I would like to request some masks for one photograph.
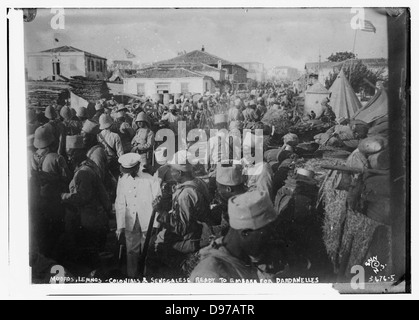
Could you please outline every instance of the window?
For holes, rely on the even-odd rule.
[[[91,60],[91,71],[94,72],[95,71],[94,60]]]
[[[96,71],[101,71],[101,66],[100,61],[97,60],[96,63]]]
[[[157,93],[161,94],[168,93],[169,93],[169,84],[159,83],[161,84],[156,84],[156,89]]]
[[[181,93],[189,93],[189,83],[181,83]]]
[[[145,95],[145,84],[143,83],[137,83],[137,95]]]
[[[70,58],[70,70],[74,71],[77,70],[77,63],[76,58]]]
[[[90,59],[85,60],[87,61],[87,71],[90,72],[91,71],[90,68]]]
[[[42,71],[43,69],[43,61],[42,57],[37,57],[36,60],[36,67],[38,71]]]
[[[208,82],[205,82],[205,90],[206,92],[209,91],[208,88]]]

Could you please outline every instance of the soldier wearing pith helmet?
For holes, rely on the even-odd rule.
[[[97,172],[96,164],[87,157],[82,135],[77,135],[73,136],[68,136],[66,141],[67,153],[74,169],[74,176],[69,185],[69,192],[61,193],[62,202],[69,205],[66,216],[66,231],[76,238],[77,245],[71,249],[76,250],[89,250],[89,256],[95,259],[86,262],[91,267],[96,267],[93,265],[98,256],[98,254],[104,250],[108,228],[108,216],[111,210],[111,203],[101,179]],[[81,231],[83,235],[79,238],[75,237]],[[78,255],[74,251],[73,254]]]
[[[48,124],[50,124],[56,141],[57,141],[57,149],[58,147],[57,153],[65,157],[66,157],[65,149],[66,135],[66,130],[65,126],[58,118],[57,112],[56,111],[54,107],[50,106],[48,106],[45,110],[45,116],[48,120],[49,118]]]
[[[99,119],[99,128],[101,131],[97,134],[98,141],[103,147],[107,155],[109,169],[114,176],[114,177],[118,177],[119,173],[119,169],[118,158],[124,154],[121,138],[118,134],[111,131],[111,128],[114,123],[111,117],[106,114],[102,114]]]
[[[34,222],[32,228],[35,238],[30,241],[38,241],[39,248],[42,254],[51,258],[56,258],[56,244],[60,236],[64,230],[64,209],[61,203],[60,193],[66,189],[71,176],[71,174],[64,157],[56,153],[56,142],[52,128],[48,123],[36,129],[34,136],[34,147],[37,149],[33,156],[31,164],[31,176],[29,196],[35,205],[30,207],[35,208],[30,220]]]
[[[135,135],[132,139],[131,144],[132,149],[131,152],[137,153],[141,156],[141,160],[144,165],[150,164],[153,155],[152,152],[154,145],[154,132],[150,129],[151,124],[145,112],[140,112],[137,116],[136,121],[138,129]]]
[[[90,120],[86,120],[82,128],[81,134],[83,138],[83,144],[87,151],[87,158],[91,160],[95,163],[98,168],[98,173],[104,183],[105,181],[106,174],[108,170],[107,160],[107,156],[105,151],[102,145],[98,143],[97,136],[99,132],[99,124],[96,123]]]

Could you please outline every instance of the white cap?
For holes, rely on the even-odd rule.
[[[119,157],[118,162],[125,168],[129,169],[134,167],[141,162],[141,157],[139,154],[135,153],[128,153]]]

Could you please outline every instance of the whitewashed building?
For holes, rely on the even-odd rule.
[[[56,80],[61,76],[68,78],[75,76],[82,76],[90,79],[101,80],[106,79],[107,59],[85,51],[69,46],[63,46],[61,47],[55,48],[39,52],[29,53],[27,55],[27,70],[28,80]]]
[[[238,83],[243,83],[247,82],[247,76],[248,70],[238,64],[226,60],[206,52],[204,46],[203,46],[201,50],[195,50],[188,53],[178,55],[177,57],[167,60],[156,62],[155,65],[160,66],[176,66],[183,67],[188,64],[194,66],[205,65],[213,68],[205,68],[199,67],[203,70],[196,72],[209,75],[216,81],[229,80]]]
[[[214,79],[206,75],[183,68],[176,68],[155,67],[138,71],[137,74],[128,77],[124,79],[124,92],[141,96],[152,97],[158,95],[162,96],[166,94],[173,95],[177,95],[189,93],[196,94],[203,94],[206,92],[214,93],[216,88]]]

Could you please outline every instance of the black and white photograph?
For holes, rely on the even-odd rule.
[[[61,291],[70,288],[81,295],[91,288],[105,288],[108,293],[125,286],[136,292],[180,286],[185,294],[197,288],[232,288],[246,284],[274,292],[290,285],[297,289],[309,285],[310,291],[325,287],[336,294],[407,294],[411,292],[410,146],[410,38],[411,10],[407,7],[348,7],[326,7],[230,6],[177,6],[119,7],[116,1],[112,7],[48,7],[8,8],[8,14],[19,18],[19,31],[10,24],[8,32],[21,32],[20,39],[8,37],[9,89],[13,86],[8,108],[9,171],[19,164],[19,180],[9,173],[8,244],[10,261],[15,261],[12,251],[19,251],[31,290]],[[20,146],[14,138],[18,130]],[[10,51],[19,44],[21,51]],[[22,81],[16,87],[13,78]]]

